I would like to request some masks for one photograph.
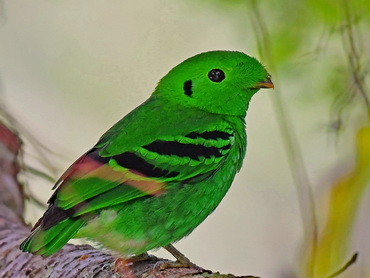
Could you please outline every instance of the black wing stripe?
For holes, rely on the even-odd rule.
[[[185,137],[192,138],[190,139],[202,138],[208,140],[217,140],[219,139],[226,140],[233,136],[233,134],[230,134],[226,132],[218,131],[206,131],[208,132],[199,133],[193,132],[186,135]]]
[[[174,177],[179,175],[179,172],[171,171],[171,172],[167,170],[156,167],[134,153],[132,152],[126,152],[121,154],[110,157],[114,159],[115,159],[118,164],[123,167],[137,171],[148,177]]]
[[[43,216],[41,220],[40,227],[44,230],[46,230],[54,226],[60,222],[68,218],[72,217],[75,213],[76,212],[74,208],[71,208],[67,210],[61,209],[63,208],[58,207],[54,204],[51,204],[46,211]]]
[[[219,149],[223,150],[229,150],[231,148],[231,144],[229,142],[229,144],[224,146]]]
[[[222,155],[219,148],[215,147],[207,147],[202,145],[186,144],[181,143],[176,141],[165,141],[157,140],[143,147],[145,149],[149,151],[157,153],[160,155],[175,155],[181,157],[189,157],[194,160],[199,160],[199,157],[209,158],[213,156],[216,157],[222,157]]]
[[[103,157],[99,155],[99,149],[93,149],[86,154],[90,156],[89,157],[101,163],[105,164],[109,163],[109,159],[113,159],[121,166],[128,169],[134,170],[148,177],[169,177],[167,178],[178,176],[179,172],[174,171],[170,171],[156,167],[145,160],[136,154],[132,152],[126,152],[115,156]]]

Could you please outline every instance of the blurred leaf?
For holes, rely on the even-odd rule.
[[[337,24],[340,18],[344,18],[343,17],[341,6],[341,2],[340,4],[339,1],[333,0],[306,0],[305,3],[308,9],[310,9],[313,13],[315,22],[316,21],[322,21],[327,24]]]
[[[355,263],[356,263],[358,257],[358,253],[355,253],[350,259],[350,260],[346,262],[344,266],[334,273],[331,275],[327,277],[329,278],[334,278],[341,274],[345,271],[352,265]]]
[[[348,248],[353,226],[364,191],[370,184],[370,125],[360,129],[357,133],[356,148],[357,154],[355,167],[351,170],[340,177],[333,183],[331,191],[327,218],[316,247],[312,246],[308,256],[307,265],[313,267],[313,273],[309,273],[307,277],[327,277],[340,269],[348,257]]]

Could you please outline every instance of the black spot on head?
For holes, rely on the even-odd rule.
[[[185,82],[184,85],[184,91],[185,95],[190,96],[192,95],[192,82],[193,81],[189,80]]]
[[[208,77],[211,81],[216,82],[217,82],[217,83],[222,81],[223,79],[224,81],[225,76],[224,72],[222,70],[218,69],[214,69],[212,70],[208,73]]]

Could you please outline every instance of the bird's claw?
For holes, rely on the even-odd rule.
[[[169,270],[175,268],[182,268],[184,269],[183,274],[189,275],[199,273],[208,272],[208,271],[190,262],[191,261],[184,263],[185,262],[173,261],[158,261],[153,267],[151,271],[151,274],[155,277],[162,277],[163,271]]]

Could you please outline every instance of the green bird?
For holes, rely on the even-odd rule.
[[[31,233],[20,246],[21,250],[44,256],[48,256],[58,251],[72,238],[85,238],[96,241],[127,258],[131,256],[143,254],[154,248],[164,247],[169,251],[181,262],[187,261],[171,244],[190,234],[219,204],[229,189],[236,174],[241,168],[246,149],[245,117],[252,96],[261,88],[274,88],[268,73],[259,61],[241,52],[227,51],[211,51],[196,55],[179,64],[160,80],[152,95],[146,101],[123,118],[104,134],[95,146],[84,154],[66,170],[54,187],[55,191],[48,202],[48,208],[42,217],[35,225]]]

